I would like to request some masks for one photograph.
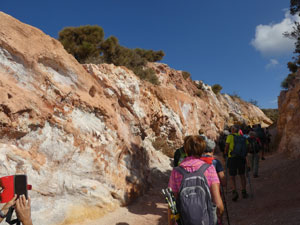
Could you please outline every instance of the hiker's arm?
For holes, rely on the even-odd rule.
[[[224,171],[222,171],[218,173],[218,176],[221,184],[224,188],[226,185],[226,181]]]
[[[222,199],[220,193],[220,188],[219,183],[213,183],[210,188],[210,190],[212,197],[213,202],[216,204],[217,208],[217,216],[220,217],[221,217],[224,211],[224,208]]]
[[[229,145],[230,144],[226,143],[225,146],[224,154],[227,156],[228,155]]]

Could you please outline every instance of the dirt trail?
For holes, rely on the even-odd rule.
[[[227,194],[227,203],[231,225],[300,225],[300,169],[298,161],[289,159],[284,155],[276,153],[272,155],[267,155],[265,161],[260,161],[260,170],[258,178],[251,178],[252,185],[254,190],[254,198],[244,199],[239,198],[238,202],[232,202],[230,193]],[[169,174],[158,174],[155,178],[152,186],[147,193],[129,206],[120,208],[112,212],[97,220],[83,223],[80,225],[142,225],[146,224],[153,225],[167,225],[167,207],[160,193],[161,188],[166,187]],[[227,224],[227,218],[224,214],[224,225]]]

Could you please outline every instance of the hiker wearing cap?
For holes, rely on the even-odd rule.
[[[226,181],[224,171],[224,169],[220,161],[214,157],[214,153],[216,145],[214,141],[210,139],[207,139],[206,142],[206,148],[201,158],[201,160],[205,161],[206,163],[211,164],[215,167],[217,173],[221,184],[222,186],[226,186]]]
[[[256,137],[256,133],[254,131],[250,131],[252,132],[249,132],[249,136],[248,140],[249,144],[249,151],[247,156],[248,160],[249,164],[250,162],[252,173],[253,171],[253,177],[256,178],[258,177],[259,161],[259,155],[260,145],[261,147],[260,139]]]
[[[240,178],[242,189],[242,197],[247,199],[248,195],[246,191],[246,180],[245,173],[246,165],[247,145],[247,141],[245,137],[241,136],[238,132],[239,132],[239,128],[236,126],[232,126],[231,130],[231,134],[227,136],[225,150],[225,154],[226,154],[228,158],[228,162],[227,164],[229,171],[230,178],[232,186],[232,200],[236,202],[239,197],[236,185],[236,180],[235,178],[237,174],[241,177]]]
[[[178,207],[181,220],[186,221],[199,221],[199,224],[216,224],[211,221],[216,221],[215,210],[214,203],[217,208],[217,214],[219,217],[223,214],[224,208],[219,189],[220,182],[214,166],[206,164],[200,157],[201,157],[206,148],[206,144],[203,138],[198,135],[194,135],[187,139],[184,144],[184,149],[187,155],[187,157],[181,162],[180,166],[173,169],[169,181],[168,187],[173,190],[176,200],[176,204]],[[190,180],[185,178],[193,177],[198,178],[200,183],[196,182],[193,186],[188,186],[188,190],[196,190],[195,194],[190,197],[192,198],[184,198],[187,185],[191,185]],[[175,220],[171,220],[171,214],[169,209],[168,212],[168,225],[174,224]],[[197,190],[203,190],[207,198],[203,199]],[[202,214],[202,209],[206,210],[207,213]],[[200,199],[205,200],[204,204]],[[201,178],[203,175],[206,179]],[[196,202],[192,200],[196,198]],[[203,186],[197,186],[201,184]]]
[[[226,185],[226,180],[225,176],[224,169],[220,161],[214,157],[214,153],[216,145],[214,141],[210,139],[206,139],[206,148],[201,158],[201,160],[202,160],[209,164],[212,164],[215,168],[219,178],[221,184],[224,188]],[[222,217],[218,217],[218,221],[217,225],[219,225],[223,224],[222,221]],[[220,189],[220,194],[224,193],[223,189],[221,187],[222,191],[222,193]]]

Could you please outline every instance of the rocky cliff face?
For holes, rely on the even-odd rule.
[[[278,101],[279,118],[277,124],[279,144],[279,149],[280,151],[289,153],[292,157],[300,157],[300,120],[299,122],[300,114],[300,71],[298,71],[296,78],[293,84],[289,88],[289,90],[285,91],[281,91]]]
[[[161,82],[161,86],[155,86],[141,80],[126,68],[107,64],[95,65],[81,65],[65,51],[59,42],[33,27],[24,24],[0,11],[0,124],[1,128],[0,145],[0,176],[27,173],[29,182],[33,185],[33,190],[29,192],[32,197],[32,216],[35,224],[70,224],[86,218],[93,218],[118,205],[123,205],[142,193],[151,181],[151,175],[156,171],[167,171],[170,167],[170,159],[159,151],[160,146],[167,146],[171,149],[180,145],[184,136],[190,134],[196,134],[199,128],[203,128],[211,138],[216,138],[225,125],[237,122],[247,122],[251,124],[260,122],[271,124],[270,120],[255,106],[226,95],[215,95],[209,86],[202,83],[184,79],[181,71],[176,71],[161,63],[153,63],[148,66],[154,68]]]

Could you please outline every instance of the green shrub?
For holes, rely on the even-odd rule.
[[[150,68],[145,69],[141,67],[135,67],[137,68],[133,68],[133,72],[143,80],[145,80],[155,85],[159,85],[160,84],[157,76],[156,75],[154,70]]]
[[[183,78],[186,80],[191,77],[191,74],[189,72],[185,71],[183,71],[182,74]]]
[[[295,79],[296,74],[294,73],[289,74],[281,83],[281,87],[284,89],[288,89],[291,85],[292,86]]]
[[[258,101],[253,99],[250,99],[249,102],[250,103],[258,107]]]
[[[214,84],[212,87],[212,90],[216,95],[219,94],[222,89],[222,86],[218,84]]]
[[[165,55],[163,51],[159,50],[161,51],[158,51],[148,50],[137,48],[133,50],[134,52],[143,58],[150,62],[154,62],[161,61],[164,56]]]
[[[146,64],[147,64],[147,60],[138,54],[137,52],[125,47],[119,45],[118,38],[112,36],[108,38],[101,44],[100,48],[103,54],[104,61],[108,63],[111,63],[118,66],[124,66],[132,70],[136,75],[142,79],[152,83],[156,85],[160,84],[159,83],[158,79],[153,69],[149,68],[145,68]]]
[[[96,25],[94,26],[86,25],[88,26],[72,27],[67,27],[60,31],[58,39],[62,44],[66,50],[76,58],[80,63],[84,63],[88,57],[100,57],[100,51],[99,46],[103,40],[104,36],[104,32],[102,28]]]
[[[277,123],[277,122],[279,115],[278,109],[261,109],[267,117],[271,119],[273,122],[273,123]]]
[[[296,73],[298,69],[298,66],[295,64],[297,63],[289,62],[287,64],[288,69],[293,73]]]
[[[91,26],[86,26],[65,28],[59,32],[59,40],[68,52],[74,56],[80,63],[93,63],[97,64],[102,63],[111,63],[117,66],[124,66],[131,70],[142,79],[157,85],[159,82],[155,72],[151,69],[146,67],[147,62],[154,62],[162,60],[164,56],[164,51],[159,51],[147,50],[138,48],[134,49],[131,49],[121,46],[117,38],[112,36],[104,40],[104,32],[102,28],[98,26]]]
[[[228,95],[231,96],[233,98],[237,99],[241,99],[241,97],[235,92],[234,92],[231,94]]]

